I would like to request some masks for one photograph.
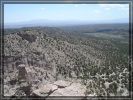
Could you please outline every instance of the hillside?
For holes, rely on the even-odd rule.
[[[67,30],[67,28],[45,27],[34,27],[15,29],[6,29],[4,39],[4,63],[5,61],[4,68],[4,95],[8,95],[11,96],[15,94],[14,89],[18,88],[19,86],[17,82],[20,79],[16,76],[21,76],[19,66],[24,65],[28,74],[29,82],[31,86],[31,91],[33,92],[40,87],[40,85],[48,83],[53,83],[60,80],[68,81],[73,82],[78,82],[85,86],[86,97],[92,94],[96,94],[98,96],[126,96],[130,95],[128,91],[129,87],[128,50],[128,28],[121,30],[121,27],[124,27],[118,25],[119,28],[115,29],[110,26],[106,29],[100,29],[94,28],[91,30],[95,30],[95,32],[89,31],[90,29],[86,27],[86,31],[80,29],[80,31],[73,29]],[[114,35],[108,34],[112,32]],[[98,36],[98,34],[102,34],[102,36]],[[9,93],[12,91],[14,94]],[[120,34],[120,38],[116,38],[119,36]],[[90,34],[92,35],[87,35]]]

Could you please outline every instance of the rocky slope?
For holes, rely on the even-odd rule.
[[[28,95],[51,96],[67,96],[71,95],[75,96],[80,95],[86,96],[84,95],[108,96],[129,96],[128,88],[129,84],[128,74],[129,75],[127,63],[127,59],[126,51],[122,48],[125,44],[118,48],[117,42],[114,43],[114,41],[106,39],[102,39],[91,37],[87,37],[78,35],[74,35],[68,32],[65,32],[57,28],[28,28],[24,29],[21,29],[18,31],[5,35],[4,40],[4,62],[5,60],[4,67],[4,96],[20,95],[18,96],[24,95]],[[72,85],[67,84],[67,87],[61,88],[54,84],[57,83],[61,84],[65,84],[68,80]],[[25,91],[21,93],[16,94],[17,89],[19,91],[25,90],[25,88],[31,91]],[[53,86],[52,94],[48,94]],[[77,91],[75,87],[75,86],[77,86]],[[62,87],[65,85],[61,86]]]

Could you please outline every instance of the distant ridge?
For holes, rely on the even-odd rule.
[[[57,26],[55,27],[60,26],[67,26],[80,25],[95,24],[109,24],[114,23],[112,24],[117,23],[128,23],[129,22],[128,19],[123,19],[125,18],[121,19],[117,19],[109,20],[93,21],[89,21],[75,20],[69,20],[65,21],[61,20],[41,20],[43,19],[39,20],[34,20],[22,22],[12,23],[6,23],[4,24],[4,28],[15,28],[28,27],[43,26],[48,26],[53,27]]]

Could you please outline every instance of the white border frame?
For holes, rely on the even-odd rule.
[[[66,3],[67,5],[67,3],[71,4],[75,4],[79,3],[77,4],[84,3],[82,4],[87,3],[89,4],[89,2],[91,3],[102,4],[117,3],[121,2],[119,3],[129,3],[129,11],[131,11],[129,15],[130,15],[131,13],[131,17],[129,16],[129,21],[131,21],[131,26],[128,27],[131,27],[131,34],[130,32],[131,36],[132,37],[132,28],[133,30],[132,23],[133,23],[132,18],[133,17],[132,14],[133,13],[132,10],[133,4],[132,6],[132,1],[129,0],[125,1],[101,1],[97,0],[96,2],[96,0],[92,1],[88,1],[84,0],[80,1],[75,1],[71,0],[73,1],[69,0],[65,1],[59,1],[61,0],[57,1],[52,0],[54,1],[49,0],[51,1],[39,1],[41,0],[35,1],[28,0],[26,1],[3,1],[1,0],[0,4],[1,4],[1,15],[3,14],[4,12],[2,10],[3,10],[5,9],[2,9],[2,5],[3,7],[4,3],[10,3],[8,4],[13,3],[20,3],[18,2],[23,3],[27,3],[25,2],[30,3],[34,3],[32,2],[36,3],[40,3],[42,2],[43,4],[47,3],[51,4],[49,3],[53,3],[54,4],[55,2],[61,4]],[[1,35],[2,33],[2,25],[4,28],[4,25],[2,23],[4,23],[4,16],[2,20],[2,15],[1,17]],[[132,99],[132,95],[131,93],[131,98],[109,98],[105,97],[108,99],[121,99],[119,100],[124,99],[126,100],[127,99]],[[130,44],[131,48],[131,58],[132,58],[132,38],[131,39],[131,46]],[[66,99],[74,99],[72,100],[76,99],[77,100],[78,98],[78,97],[76,98],[62,98],[63,100]],[[132,71],[132,66],[133,62],[132,59],[130,60],[132,61],[128,63],[131,63],[131,73]],[[29,100],[32,99],[45,99],[43,98],[28,98]],[[56,100],[60,99],[60,97],[58,98],[49,98],[50,100],[53,99],[58,99]],[[6,99],[8,98],[2,98],[2,94],[1,96],[1,100]],[[0,42],[2,43],[2,37],[0,40],[1,40]],[[2,57],[2,50],[1,52],[1,59]],[[25,100],[27,98],[20,98]],[[2,63],[2,58],[1,60],[1,65]],[[132,78],[132,73],[131,75],[131,80]],[[93,97],[91,98],[96,99],[98,98],[94,98]],[[132,89],[132,85],[131,83],[131,87]],[[2,89],[1,87],[1,91],[2,93]],[[12,99],[16,99],[18,98],[14,98]],[[1,46],[2,49],[2,44]],[[1,72],[2,74],[2,69]],[[2,85],[2,80],[1,83]],[[79,99],[81,99],[80,97]],[[3,80],[3,77],[2,78]]]

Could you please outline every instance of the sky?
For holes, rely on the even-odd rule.
[[[127,4],[4,4],[4,23],[13,23],[24,22],[34,20],[54,20],[69,21],[73,20],[88,21],[95,21],[110,20],[127,19],[128,21],[129,17],[129,5]]]

